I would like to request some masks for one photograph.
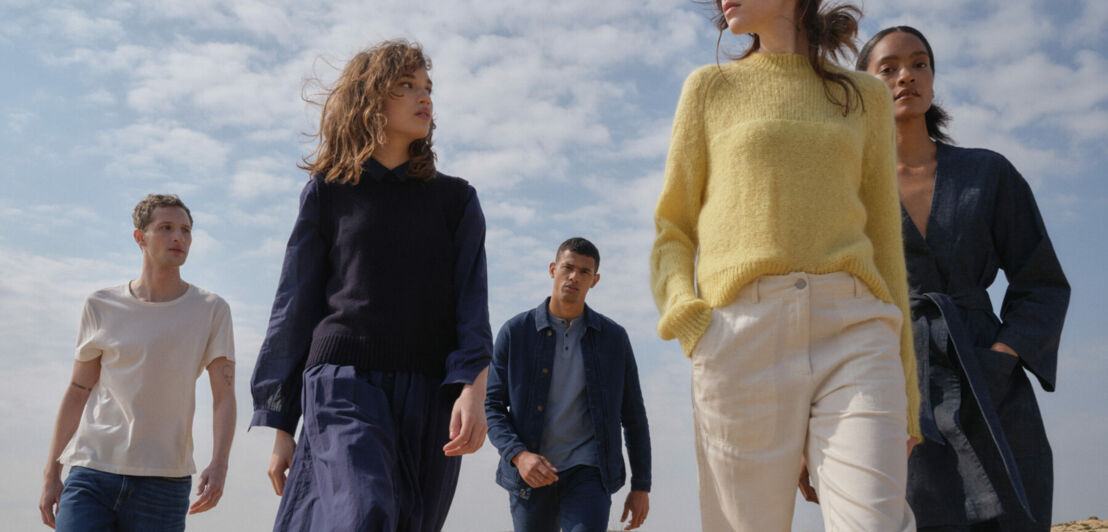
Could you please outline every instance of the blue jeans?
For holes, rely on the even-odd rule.
[[[529,498],[524,498],[514,492],[510,494],[510,505],[515,531],[520,532],[602,532],[607,531],[611,502],[611,497],[602,484],[599,469],[589,466],[575,466],[558,472],[559,480],[553,484],[532,490]]]
[[[75,466],[70,471],[61,494],[56,521],[57,532],[82,531],[184,531],[192,480],[190,476],[172,478],[122,475]]]

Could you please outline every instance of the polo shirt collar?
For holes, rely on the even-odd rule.
[[[551,298],[547,297],[539,306],[534,309],[533,314],[534,312],[536,330],[540,332],[551,327],[551,316],[549,312],[549,303]],[[602,323],[598,314],[592,311],[586,303],[584,309],[583,316],[587,327],[598,331],[602,330]]]

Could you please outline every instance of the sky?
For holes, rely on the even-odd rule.
[[[570,236],[586,236],[602,251],[601,283],[589,293],[589,305],[626,326],[637,356],[652,432],[654,457],[650,515],[642,530],[692,529],[699,522],[687,360],[676,343],[658,340],[647,261],[674,109],[682,82],[696,66],[721,61],[746,42],[727,34],[716,52],[716,33],[703,6],[680,0],[567,0],[538,3],[513,0],[403,1],[336,0],[325,2],[239,0],[56,2],[0,0],[0,132],[0,383],[0,471],[0,522],[13,531],[41,527],[37,505],[54,416],[68,381],[82,299],[91,291],[137,277],[141,256],[131,237],[130,211],[147,192],[179,193],[195,216],[194,242],[183,277],[226,298],[234,316],[238,369],[238,422],[225,494],[218,508],[188,519],[191,530],[270,530],[278,502],[265,475],[274,431],[246,428],[251,412],[249,379],[263,334],[300,191],[309,176],[295,165],[313,148],[305,135],[317,128],[318,108],[308,103],[356,51],[388,38],[417,39],[432,59],[438,169],[475,185],[486,216],[492,328],[538,303],[552,290],[547,267],[559,242]],[[1103,213],[1108,204],[1108,87],[1108,3],[1101,0],[892,0],[863,2],[862,41],[889,24],[910,24],[929,37],[936,55],[936,95],[954,117],[950,131],[958,145],[989,148],[1006,155],[1031,184],[1073,291],[1060,354],[1057,392],[1037,392],[1055,455],[1055,523],[1105,514],[1103,442],[1108,439],[1102,384],[1108,380],[1108,336],[1101,310],[1108,286],[1098,266],[1108,262]],[[496,451],[487,445],[465,461],[446,531],[510,530],[507,493],[494,483]],[[206,379],[199,379],[195,427],[196,461],[201,470],[211,457],[211,402]],[[822,531],[817,506],[799,502],[793,529]],[[616,528],[626,489],[614,495],[611,528]],[[999,307],[1004,279],[990,291]]]

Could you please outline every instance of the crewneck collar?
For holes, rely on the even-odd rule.
[[[775,54],[763,53],[753,53],[740,61],[761,70],[785,73],[791,73],[808,71],[812,71],[812,69],[807,56],[798,54],[788,53]]]

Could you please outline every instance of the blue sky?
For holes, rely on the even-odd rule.
[[[673,111],[683,78],[696,66],[716,61],[715,32],[698,4],[668,0],[565,0],[544,4],[502,0],[381,2],[341,0],[321,4],[291,1],[87,2],[0,0],[0,48],[5,82],[0,85],[0,180],[0,338],[4,339],[0,412],[8,428],[0,434],[0,465],[9,480],[0,486],[0,520],[19,530],[35,529],[42,470],[53,418],[68,377],[81,301],[87,292],[137,276],[140,256],[130,237],[130,208],[148,192],[176,192],[191,206],[197,222],[185,279],[223,295],[233,307],[239,366],[239,423],[225,498],[216,510],[190,519],[190,528],[207,530],[269,530],[277,503],[265,475],[273,431],[244,431],[250,411],[248,379],[264,329],[298,195],[307,175],[295,165],[311,149],[301,134],[314,129],[319,112],[300,98],[316,90],[307,78],[328,82],[353,52],[388,37],[419,39],[433,60],[439,168],[476,185],[487,217],[491,315],[494,329],[514,313],[534,306],[551,290],[546,268],[559,241],[574,234],[596,241],[603,255],[602,279],[589,303],[628,327],[639,360],[655,448],[653,506],[645,530],[685,529],[697,518],[688,364],[676,344],[657,340],[646,264]],[[1039,395],[1056,461],[1055,522],[1104,514],[1102,442],[1108,440],[1102,396],[1108,373],[1108,341],[1099,303],[1108,293],[1098,266],[1107,262],[1103,213],[1108,204],[1103,168],[1108,167],[1108,3],[1098,0],[934,0],[927,2],[868,2],[861,38],[891,24],[911,24],[928,35],[936,52],[936,95],[954,116],[951,133],[960,145],[992,148],[1009,157],[1031,183],[1074,291],[1062,344],[1058,392]],[[506,493],[493,483],[496,455],[488,445],[466,461],[447,530],[504,530],[510,528]],[[195,457],[202,468],[210,456],[210,398],[203,378],[198,391]],[[821,530],[816,508],[799,504],[794,529]],[[727,34],[722,49],[734,49],[742,43]]]

